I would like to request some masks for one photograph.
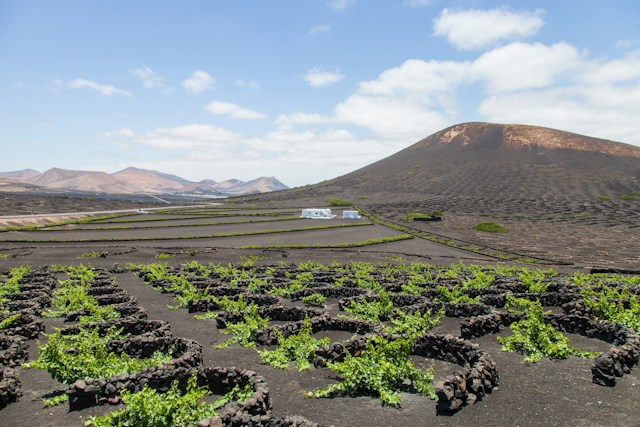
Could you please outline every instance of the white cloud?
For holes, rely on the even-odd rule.
[[[234,83],[237,86],[243,88],[247,88],[256,90],[260,88],[260,84],[257,81],[251,80],[236,79]]]
[[[552,61],[547,64],[547,69],[537,71],[545,76],[565,74],[561,82],[556,82],[557,78],[543,78],[540,85],[532,85],[525,91],[522,86],[517,86],[493,93],[479,104],[478,112],[488,120],[506,123],[524,123],[545,126],[592,136],[640,145],[640,72],[640,52],[619,59],[607,60],[589,60],[582,56],[579,63],[574,56],[569,62],[574,64],[569,73],[566,65]],[[529,75],[532,70],[520,70],[520,74]],[[494,74],[491,78],[497,81],[500,77]]]
[[[200,70],[196,70],[191,74],[189,78],[185,79],[182,83],[183,87],[188,91],[194,93],[200,93],[206,90],[214,89],[215,84],[215,80],[213,76],[204,71]]]
[[[470,71],[470,64],[453,62],[410,60],[398,67],[386,70],[376,80],[361,82],[357,91],[343,102],[337,105],[334,111],[338,121],[351,123],[371,129],[379,138],[398,141],[403,139],[405,144],[415,141],[445,126],[455,117],[456,111],[455,93],[459,85],[468,79]]]
[[[118,138],[122,137],[127,138],[131,138],[135,137],[135,133],[132,129],[128,128],[121,128],[114,131],[108,131],[103,133],[103,135],[109,138]]]
[[[281,114],[276,118],[275,122],[278,127],[285,128],[291,128],[295,126],[313,125],[322,124],[328,124],[334,122],[334,118],[314,113],[295,112],[291,114]]]
[[[479,49],[493,45],[501,41],[525,38],[534,35],[544,24],[542,17],[544,12],[540,10],[534,11],[514,12],[503,9],[481,10],[474,9],[462,10],[456,10],[444,9],[434,21],[434,35],[446,37],[449,42],[458,49],[469,50]]]
[[[337,71],[333,72],[323,71],[317,68],[311,68],[307,73],[304,78],[310,86],[319,87],[330,85],[335,83],[345,78],[343,74]]]
[[[260,112],[252,110],[230,102],[212,101],[205,107],[207,111],[217,115],[226,115],[236,119],[257,120],[266,118],[267,116]]]
[[[320,34],[326,34],[331,33],[332,29],[331,25],[319,25],[312,28],[311,28],[307,34],[309,36]]]
[[[579,72],[584,63],[581,55],[576,48],[565,43],[559,43],[549,46],[539,43],[529,44],[517,42],[490,51],[479,57],[472,65],[476,76],[485,82],[490,92],[517,90],[548,86],[571,73]]]
[[[165,84],[164,79],[148,66],[137,68],[128,71],[130,74],[140,80],[145,88],[150,89],[154,89],[158,88],[165,89],[170,89],[170,87]]]
[[[159,148],[175,150],[176,149],[192,149],[196,148],[201,149],[224,150],[229,144],[233,144],[242,140],[243,136],[237,133],[221,128],[210,125],[200,124],[191,124],[170,128],[159,128],[134,138],[135,142]]]
[[[331,0],[328,4],[329,8],[335,11],[339,12],[345,10],[350,7],[355,3],[355,0]]]
[[[94,90],[105,96],[110,96],[115,94],[129,96],[133,96],[130,92],[120,89],[111,85],[100,84],[96,82],[88,80],[82,79],[76,79],[67,83],[67,86],[72,89],[87,88]]]
[[[433,0],[404,0],[404,4],[411,7],[415,7],[426,6],[430,5],[435,1]]]

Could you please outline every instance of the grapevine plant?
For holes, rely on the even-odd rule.
[[[39,346],[39,357],[33,361],[25,364],[25,367],[45,370],[55,379],[68,385],[79,379],[92,378],[103,378],[110,377],[125,373],[133,373],[154,366],[159,366],[171,359],[171,355],[157,351],[149,358],[140,359],[129,356],[125,353],[117,354],[108,350],[107,341],[115,339],[124,338],[121,331],[111,327],[105,336],[100,336],[97,328],[91,330],[81,329],[76,335],[63,335],[58,331],[48,335],[48,343]]]
[[[602,286],[600,290],[590,289],[583,290],[582,292],[586,306],[591,308],[593,314],[598,318],[623,325],[640,332],[640,301],[637,295],[626,288],[614,288],[607,286]]]
[[[255,335],[258,330],[266,327],[269,323],[269,318],[264,318],[258,313],[259,307],[255,304],[251,304],[247,309],[243,316],[243,320],[235,323],[230,322],[225,329],[220,330],[220,333],[225,334],[233,334],[233,337],[217,345],[216,348],[225,348],[233,344],[239,344],[244,347],[255,347]]]
[[[418,312],[412,313],[407,313],[399,309],[396,309],[394,317],[390,319],[391,325],[384,326],[384,330],[388,333],[393,334],[406,334],[413,337],[427,332],[439,324],[444,314],[444,308],[442,308],[433,316],[430,308],[423,313]]]
[[[249,384],[243,388],[236,386],[229,392],[218,398],[212,403],[207,403],[202,400],[208,393],[207,387],[197,387],[197,377],[193,376],[188,379],[188,383],[185,391],[181,391],[177,381],[173,382],[171,388],[164,394],[146,386],[141,391],[134,393],[124,389],[121,393],[122,401],[126,404],[125,408],[101,417],[93,417],[85,423],[86,426],[103,427],[132,426],[158,427],[195,425],[199,422],[217,415],[217,411],[231,401],[243,401],[250,397],[253,391]]]
[[[376,300],[369,301],[364,298],[361,298],[356,301],[351,301],[349,305],[344,307],[344,310],[352,314],[357,318],[376,322],[384,321],[388,320],[393,312],[393,304],[386,291],[382,290],[381,289]]]
[[[308,370],[315,355],[316,350],[330,343],[330,339],[327,337],[320,340],[316,339],[313,334],[311,322],[308,317],[304,319],[303,327],[300,331],[285,338],[280,331],[275,331],[278,339],[279,348],[273,351],[263,350],[257,350],[263,361],[275,368],[282,369],[287,369],[290,363],[295,363],[296,367],[299,371]]]
[[[524,314],[524,318],[511,324],[512,335],[505,337],[497,337],[498,341],[503,345],[501,350],[511,352],[516,351],[526,355],[524,361],[528,363],[536,363],[544,357],[554,359],[565,359],[572,355],[579,357],[590,358],[598,357],[599,353],[581,350],[569,345],[569,339],[544,321],[544,315],[552,312],[544,312],[539,301],[531,301],[521,298],[516,298],[511,295],[507,295],[506,309],[512,313]]]
[[[407,381],[414,390],[433,399],[437,398],[432,384],[434,377],[432,366],[426,371],[418,370],[410,360],[409,356],[415,341],[411,338],[404,338],[391,341],[377,335],[368,341],[366,347],[358,357],[348,354],[342,362],[327,362],[327,366],[342,377],[342,381],[319,390],[307,393],[308,397],[324,398],[345,395],[371,395],[379,398],[383,404],[393,406],[400,406],[401,401],[399,393]]]

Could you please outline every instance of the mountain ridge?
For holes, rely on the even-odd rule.
[[[246,182],[235,179],[218,182],[207,179],[198,182],[190,181],[179,176],[153,170],[129,167],[111,174],[100,171],[71,170],[54,167],[41,173],[32,169],[25,169],[17,171],[0,172],[0,178],[8,183],[29,185],[33,189],[37,188],[42,191],[70,191],[113,194],[179,194],[201,196],[214,196],[221,197],[254,194],[287,189],[288,187],[274,177],[260,177]]]

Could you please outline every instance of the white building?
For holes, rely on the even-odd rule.
[[[302,218],[326,219],[331,219],[336,217],[336,215],[332,214],[331,209],[322,209],[312,208],[310,209],[303,209],[301,215]]]
[[[358,211],[346,210],[344,211],[343,212],[343,219],[360,219],[361,217],[359,212]]]

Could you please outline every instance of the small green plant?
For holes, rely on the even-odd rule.
[[[348,354],[342,362],[327,362],[327,366],[342,377],[341,382],[307,394],[308,397],[323,398],[344,395],[372,395],[379,398],[384,405],[399,406],[401,402],[399,392],[406,381],[419,393],[435,399],[436,395],[432,384],[434,376],[432,367],[422,372],[408,359],[415,341],[411,338],[406,338],[390,341],[377,335],[368,341],[365,348],[358,357]]]
[[[365,195],[361,196],[358,198],[364,200],[369,199],[369,196]]]
[[[352,314],[357,318],[377,322],[385,321],[389,319],[393,311],[393,304],[386,291],[382,290],[381,289],[376,300],[370,301],[364,298],[361,298],[357,301],[351,301],[349,305],[344,307],[344,310]]]
[[[69,400],[69,396],[66,392],[61,394],[50,399],[47,399],[43,401],[43,403],[44,407],[48,408],[52,407],[57,406],[68,401]]]
[[[544,357],[555,359],[565,359],[572,355],[587,358],[597,357],[600,353],[581,350],[569,345],[569,339],[561,333],[557,331],[549,324],[544,321],[544,315],[552,312],[544,313],[540,301],[532,301],[507,295],[506,309],[512,313],[524,314],[524,318],[511,324],[510,328],[512,335],[505,337],[498,337],[498,342],[503,345],[501,350],[511,352],[516,351],[526,355],[524,361],[528,363],[536,363]]]
[[[107,341],[119,335],[118,331],[113,329],[105,336],[100,336],[97,328],[90,330],[81,329],[77,335],[63,335],[58,331],[48,335],[48,343],[39,346],[39,357],[35,360],[26,364],[25,367],[46,370],[55,379],[65,384],[69,384],[79,379],[90,378],[101,378],[110,377],[124,373],[133,373],[152,366],[159,366],[171,359],[171,355],[157,351],[150,358],[142,359],[130,357],[125,353],[117,354],[108,350]]]
[[[600,289],[587,289],[582,291],[584,298],[585,305],[590,308],[596,317],[612,322],[624,325],[640,332],[640,301],[637,295],[626,288],[619,289],[601,285]]]
[[[473,227],[476,231],[492,233],[505,233],[509,231],[508,228],[497,223],[493,222],[482,222]]]
[[[327,299],[325,295],[315,292],[302,298],[302,302],[306,304],[314,306],[323,307]]]
[[[334,198],[329,198],[324,201],[330,206],[337,206],[335,207],[342,206],[350,206],[353,204],[349,201],[343,200],[344,199]]]
[[[597,199],[601,201],[610,201],[611,199],[611,197],[609,196],[598,196]]]
[[[3,330],[8,328],[11,327],[20,316],[20,312],[9,316],[0,321],[0,330]]]
[[[108,251],[102,251],[100,252],[96,251],[92,251],[90,252],[84,253],[80,256],[83,258],[97,258],[99,257],[104,258],[108,256]]]
[[[230,333],[235,336],[217,345],[216,348],[225,348],[233,344],[239,344],[244,347],[255,347],[255,334],[258,330],[266,327],[269,323],[268,318],[264,318],[259,314],[257,305],[251,304],[247,309],[243,316],[243,321],[232,323],[227,323],[227,328],[220,330],[220,333],[229,335]]]
[[[175,256],[176,255],[167,253],[161,252],[159,254],[158,252],[155,256],[156,259],[171,259],[175,257]]]
[[[290,363],[295,363],[297,369],[301,371],[310,369],[313,358],[317,349],[329,344],[331,340],[327,337],[320,340],[313,337],[312,324],[307,316],[300,331],[285,338],[280,331],[276,331],[279,348],[273,351],[263,350],[257,350],[263,361],[275,368],[282,369],[287,369]]]
[[[101,417],[92,417],[84,425],[98,427],[139,426],[159,427],[195,425],[199,422],[217,415],[217,411],[231,401],[243,401],[250,397],[253,392],[249,384],[243,388],[236,386],[229,392],[225,394],[212,403],[207,403],[202,399],[210,393],[206,387],[197,387],[197,376],[193,376],[188,379],[186,390],[181,392],[178,382],[174,381],[170,389],[165,393],[161,393],[146,386],[136,394],[124,389],[121,393],[122,401],[126,404],[125,408]]]
[[[392,334],[406,334],[411,336],[415,336],[429,331],[439,324],[444,314],[444,308],[441,308],[433,317],[430,308],[423,313],[418,312],[412,313],[407,313],[399,309],[396,309],[395,316],[389,320],[393,325],[384,326],[385,332]]]
[[[0,259],[7,259],[13,256],[11,253],[4,253],[0,254]]]
[[[628,201],[637,199],[635,195],[623,195],[620,197],[622,201],[623,200]]]
[[[420,220],[420,219],[425,220],[429,220],[433,217],[430,215],[423,213],[417,213],[413,212],[415,213],[410,213],[405,216],[405,221],[409,221]]]
[[[459,304],[478,304],[480,301],[480,296],[472,297],[465,293],[465,288],[461,285],[453,285],[450,290],[447,286],[438,285],[436,289],[438,293],[438,297],[435,298],[435,301],[452,303]]]

